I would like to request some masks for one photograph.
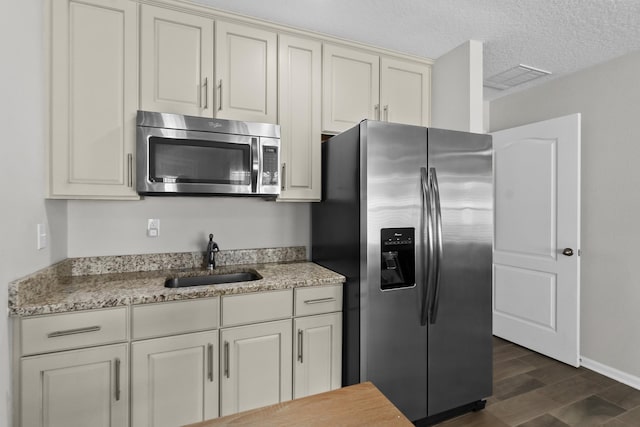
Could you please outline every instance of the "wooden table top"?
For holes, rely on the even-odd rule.
[[[367,426],[404,426],[409,427],[414,426],[372,383],[366,382],[332,391],[280,403],[190,425],[188,427],[244,426],[287,427]]]

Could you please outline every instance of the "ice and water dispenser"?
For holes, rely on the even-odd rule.
[[[381,289],[386,290],[410,287],[415,285],[415,228],[382,228],[381,233]]]

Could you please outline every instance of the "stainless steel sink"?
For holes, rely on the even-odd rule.
[[[165,282],[165,287],[173,288],[184,287],[230,283],[252,281],[262,279],[262,278],[259,274],[252,272],[236,272],[238,273],[215,274],[202,276],[169,278]]]

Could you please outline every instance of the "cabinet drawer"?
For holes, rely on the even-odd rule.
[[[24,355],[56,351],[118,342],[127,340],[127,307],[120,308],[60,314],[27,318],[21,320],[21,331],[22,353]]]
[[[342,310],[342,294],[343,290],[341,286],[329,286],[302,288],[295,289],[295,316],[301,316],[340,311]]]
[[[260,322],[287,318],[292,316],[293,306],[293,291],[291,289],[282,291],[260,292],[240,295],[224,296],[222,299],[222,326],[228,326]]]
[[[209,298],[144,305],[133,306],[132,317],[132,339],[138,339],[172,335],[218,328],[219,322],[219,298]]]

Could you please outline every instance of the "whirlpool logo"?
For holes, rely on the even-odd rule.
[[[222,127],[222,124],[221,124],[217,122],[209,122],[209,127],[213,128],[213,129],[217,128]]]

